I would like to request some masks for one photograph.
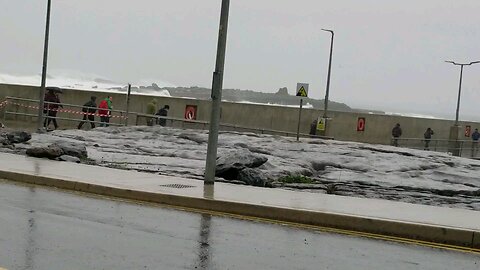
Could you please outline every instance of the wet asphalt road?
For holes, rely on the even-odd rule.
[[[0,181],[0,269],[43,269],[47,270],[64,269],[286,269],[369,269],[480,269],[480,257],[470,254],[319,232],[269,224],[199,214],[152,206],[136,204],[30,186],[22,186]]]

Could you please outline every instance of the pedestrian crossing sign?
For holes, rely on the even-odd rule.
[[[320,131],[325,131],[326,118],[319,118],[317,124],[317,130]]]
[[[305,83],[297,83],[297,92],[296,96],[303,97],[308,97],[308,92],[309,84]]]

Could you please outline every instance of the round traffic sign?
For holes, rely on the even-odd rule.
[[[190,105],[186,107],[185,112],[185,119],[190,120],[195,120],[196,118],[196,106],[192,106]]]
[[[357,131],[365,131],[365,118],[358,118],[357,125]]]

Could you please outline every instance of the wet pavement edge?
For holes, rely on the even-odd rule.
[[[30,184],[34,184],[107,196],[136,200],[209,211],[287,222],[317,226],[390,236],[400,237],[414,240],[418,240],[470,248],[480,248],[480,232],[472,230],[440,226],[374,218],[316,211],[268,206],[258,204],[254,204],[177,195],[118,188],[100,185],[84,183],[66,179],[54,178],[0,170],[0,178]]]

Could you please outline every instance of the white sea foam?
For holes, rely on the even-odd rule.
[[[261,105],[278,106],[287,107],[298,108],[300,107],[299,103],[298,105],[286,105],[282,104],[268,103],[250,102],[251,101],[239,101],[234,103],[254,104]],[[312,104],[308,103],[307,103],[303,105],[303,108],[309,109],[313,109],[314,108]]]
[[[104,92],[116,92],[125,93],[127,84],[126,83],[116,82],[93,75],[61,71],[59,72],[55,72],[55,75],[48,75],[47,80],[47,86],[56,86],[64,89],[89,90]],[[39,86],[41,83],[41,75],[22,75],[0,74],[0,83],[5,84],[13,84],[35,86]],[[169,91],[164,89],[146,89],[144,88],[140,89],[140,85],[145,85],[143,81],[132,83],[132,92],[138,94],[145,95],[170,96]],[[154,82],[161,88],[164,87],[172,87],[173,85],[165,82],[152,80]],[[148,83],[146,85],[150,85],[153,83]],[[125,89],[125,90],[118,90],[120,89]]]

